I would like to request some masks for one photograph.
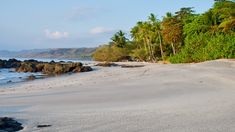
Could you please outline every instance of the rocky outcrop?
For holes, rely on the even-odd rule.
[[[16,68],[20,66],[21,62],[15,59],[3,60],[0,59],[0,68]]]
[[[35,60],[31,60],[19,61],[15,59],[11,59],[7,60],[0,60],[0,68],[15,68],[15,71],[18,72],[33,72],[31,73],[38,72],[42,72],[43,74],[52,75],[57,75],[66,73],[70,73],[85,72],[92,71],[92,68],[88,66],[83,66],[83,64],[79,62],[53,62],[55,61],[47,62],[42,62]]]
[[[11,118],[5,117],[0,117],[0,131],[7,132],[13,132],[18,131],[23,129],[22,124],[16,121]]]

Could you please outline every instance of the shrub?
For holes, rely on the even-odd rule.
[[[97,49],[93,55],[93,59],[97,61],[105,61],[110,62],[121,61],[127,58],[129,53],[129,51],[127,49],[123,48],[121,48],[113,46],[107,45],[105,45]]]
[[[170,57],[170,62],[175,63],[182,63],[199,62],[208,60],[212,60],[222,58],[235,58],[235,39],[234,34],[225,34],[221,33],[220,35],[219,33],[214,35],[209,34],[205,34],[195,35],[191,37],[186,39],[185,43],[185,47],[182,49],[180,53],[174,56]]]

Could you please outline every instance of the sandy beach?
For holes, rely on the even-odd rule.
[[[93,67],[94,71],[85,73],[81,73],[37,80],[13,85],[6,85],[0,86],[0,117],[8,116],[13,117],[23,124],[23,132],[39,131],[50,132],[235,132],[235,60],[217,60],[194,64],[179,64],[175,65],[171,64],[131,63],[129,64],[136,64],[145,65],[144,67],[132,68],[110,67]],[[41,128],[37,128],[37,125],[52,125],[49,127]]]

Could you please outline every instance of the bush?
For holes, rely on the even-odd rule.
[[[122,48],[117,47],[109,45],[105,45],[97,49],[93,55],[93,59],[96,61],[105,61],[110,62],[121,61],[127,59],[128,57],[129,52],[128,49]]]
[[[235,58],[235,39],[234,34],[224,34],[220,33],[222,34],[217,34],[213,35],[209,34],[205,34],[195,35],[191,37],[186,39],[185,43],[185,47],[182,49],[180,53],[174,56],[170,57],[170,62],[175,63],[182,63],[199,62],[208,60],[212,60],[222,58]]]
[[[132,51],[131,57],[135,59],[133,60],[146,61],[148,59],[148,55],[145,49],[136,49]]]
[[[211,60],[223,58],[235,58],[235,39],[234,34],[218,34],[220,33],[213,35],[208,34],[204,34],[196,35],[190,38],[191,39],[186,39],[185,43],[186,43],[185,47],[182,49],[180,53],[174,56],[170,57],[170,61],[173,63],[185,63],[196,62],[200,62],[208,60]]]

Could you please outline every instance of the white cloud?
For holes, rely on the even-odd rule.
[[[54,32],[47,29],[45,30],[44,30],[46,37],[50,39],[59,39],[66,38],[70,35],[68,34],[70,33],[66,32],[54,31]]]
[[[90,33],[93,34],[97,34],[108,33],[113,31],[114,30],[110,28],[100,27],[96,27],[92,29],[91,29]]]

